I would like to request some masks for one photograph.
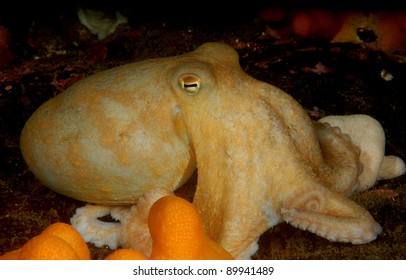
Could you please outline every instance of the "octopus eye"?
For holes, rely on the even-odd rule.
[[[200,87],[200,78],[197,76],[193,74],[185,74],[187,75],[182,75],[179,80],[179,83],[182,89],[182,90],[186,91],[189,95],[194,95],[199,91]]]

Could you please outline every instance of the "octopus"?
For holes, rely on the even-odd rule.
[[[197,182],[193,202],[202,217],[204,228],[208,235],[238,259],[248,259],[256,252],[258,238],[268,229],[280,223],[285,222],[334,242],[366,243],[374,240],[383,230],[367,210],[350,199],[352,193],[368,189],[381,179],[393,178],[405,174],[405,163],[398,157],[385,154],[385,136],[381,124],[371,116],[360,114],[341,116],[328,116],[317,121],[311,119],[308,113],[293,97],[271,84],[257,80],[244,72],[240,66],[238,53],[230,46],[224,43],[208,42],[188,53],[171,57],[155,58],[123,65],[88,76],[46,102],[35,111],[24,126],[21,136],[21,150],[28,167],[43,184],[58,193],[88,203],[83,209],[79,208],[75,222],[87,239],[102,237],[101,243],[108,242],[109,234],[97,232],[92,225],[92,215],[113,213],[127,224],[116,223],[111,227],[125,229],[127,237],[144,236],[138,243],[150,243],[147,231],[140,235],[130,233],[139,225],[143,232],[147,210],[158,197],[178,190],[197,170]]]

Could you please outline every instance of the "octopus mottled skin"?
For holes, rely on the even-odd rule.
[[[369,242],[375,239],[382,229],[367,210],[347,198],[352,192],[368,188],[381,178],[392,178],[404,173],[404,163],[399,157],[384,157],[384,135],[379,123],[367,115],[336,116],[315,122],[310,119],[306,111],[289,95],[276,87],[249,76],[241,69],[237,52],[228,45],[220,43],[205,43],[192,52],[178,56],[152,59],[124,65],[95,74],[83,79],[41,106],[28,120],[21,134],[21,149],[26,163],[39,180],[54,191],[75,199],[110,208],[136,204],[139,197],[157,188],[172,192],[184,184],[197,168],[198,179],[193,202],[201,214],[206,233],[237,258],[248,258],[255,252],[257,239],[269,228],[284,221],[333,241],[348,242],[356,244]],[[377,132],[372,138],[363,134],[370,129]]]

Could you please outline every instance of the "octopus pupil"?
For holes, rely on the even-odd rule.
[[[195,83],[193,84],[184,84],[185,89],[186,88],[197,87],[197,84]]]

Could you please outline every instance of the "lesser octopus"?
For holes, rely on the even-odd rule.
[[[333,241],[363,243],[373,241],[381,231],[381,227],[365,209],[346,197],[354,191],[366,189],[381,177],[391,178],[405,173],[404,162],[398,157],[384,157],[384,134],[378,122],[365,115],[355,116],[353,121],[337,116],[317,122],[312,121],[305,110],[291,96],[274,86],[255,79],[241,69],[237,52],[231,47],[222,43],[205,43],[192,52],[179,56],[151,59],[106,70],[83,79],[41,106],[28,120],[21,134],[21,151],[30,169],[46,186],[59,193],[80,200],[99,205],[130,205],[136,203],[138,197],[153,189],[164,189],[172,192],[184,184],[197,168],[198,180],[193,202],[202,216],[205,229],[210,237],[218,242],[236,258],[249,258],[256,250],[257,239],[265,230],[284,221]],[[362,136],[370,128],[374,128],[376,138]],[[333,128],[327,122],[343,127],[348,136],[337,127]],[[363,165],[376,167],[363,170]],[[370,159],[368,153],[379,157]],[[367,143],[380,142],[372,146]],[[351,142],[351,136],[358,140]]]

